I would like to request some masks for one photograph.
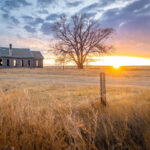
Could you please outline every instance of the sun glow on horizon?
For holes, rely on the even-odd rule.
[[[122,66],[150,66],[150,58],[137,57],[125,56],[103,56],[101,57],[93,57],[91,58],[95,60],[94,62],[90,62],[89,65],[102,66],[113,66],[114,69],[118,69]],[[55,63],[55,59],[54,57],[50,59],[45,59],[44,62],[44,66],[51,66],[58,65]],[[74,65],[76,64],[70,63],[67,65]]]
[[[139,57],[123,56],[105,56],[101,57],[94,57],[95,61],[96,60],[95,62],[91,62],[90,65],[95,65],[108,66],[112,66],[117,69],[118,68],[121,66],[150,66],[150,59],[148,58]]]

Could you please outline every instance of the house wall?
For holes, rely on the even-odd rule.
[[[3,66],[1,67],[6,68],[7,66],[7,59],[6,58],[2,58],[3,62]]]
[[[9,59],[9,66],[7,67],[13,68],[14,66],[14,61],[13,63],[14,59]]]
[[[33,59],[29,58],[31,59],[25,59],[27,58],[22,59],[18,58],[2,58],[0,56],[0,59],[2,59],[3,65],[2,63],[2,67],[1,65],[0,68],[23,68],[21,67],[29,68],[33,68]],[[14,60],[16,60],[16,66],[14,66]],[[7,64],[7,60],[9,60],[9,67]],[[23,59],[23,65],[22,67],[21,63]],[[30,66],[29,64],[28,60],[29,62],[30,60]]]
[[[43,59],[39,60],[39,67],[42,68],[43,68]]]
[[[4,58],[0,57],[0,60],[1,58],[3,63],[1,67],[0,65],[0,68],[23,68],[21,67],[26,68],[37,68],[35,67],[43,68],[43,59],[30,59],[32,58],[28,59],[24,58],[25,59],[15,58]],[[9,66],[7,66],[7,60],[9,60]],[[16,60],[16,66],[14,66],[14,60]],[[22,67],[21,63],[23,59],[23,65]],[[28,60],[29,62],[30,60],[30,66],[29,64]],[[38,64],[38,66],[36,65]],[[38,60],[38,63],[37,62]]]
[[[34,59],[33,62],[33,67],[39,68],[43,68],[43,59]],[[38,65],[37,66],[37,64],[38,64]]]

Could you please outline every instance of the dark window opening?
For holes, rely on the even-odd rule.
[[[30,60],[28,60],[28,66],[30,66]]]
[[[4,65],[3,64],[3,62],[1,58],[0,60],[0,66]]]
[[[9,66],[9,59],[7,59],[7,66]]]

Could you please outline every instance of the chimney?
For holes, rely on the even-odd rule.
[[[9,44],[9,56],[12,56],[12,44]]]

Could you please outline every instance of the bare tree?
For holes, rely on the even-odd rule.
[[[71,58],[75,63],[78,67],[79,69],[83,69],[83,67],[84,63],[88,61],[88,56],[91,54],[98,54],[107,53],[110,49],[111,48],[105,45],[104,44],[105,40],[109,38],[113,31],[113,29],[111,28],[107,28],[103,29],[97,21],[90,19],[87,18],[85,14],[83,15],[75,15],[71,17],[72,18],[68,20],[66,16],[62,16],[59,21],[54,24],[53,29],[56,39],[56,43],[54,47],[54,53],[58,55],[65,54]]]
[[[63,71],[65,69],[65,65],[70,62],[70,60],[68,56],[65,54],[61,54],[63,55],[58,55],[55,60],[56,63],[62,65]]]

